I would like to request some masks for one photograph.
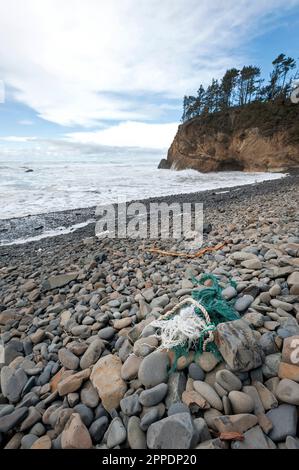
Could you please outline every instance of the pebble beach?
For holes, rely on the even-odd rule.
[[[93,208],[40,216],[29,224],[28,219],[12,219],[5,221],[5,230],[0,233],[0,242],[4,238],[12,243],[0,246],[0,324],[5,353],[1,371],[0,416],[0,447],[6,449],[261,449],[298,449],[299,363],[299,275],[299,174],[293,173],[283,178],[235,188],[150,199],[146,203],[156,200],[168,202],[203,202],[205,231],[203,247],[212,247],[225,241],[223,248],[194,259],[160,255],[148,251],[152,247],[179,252],[184,251],[184,240],[161,240],[99,239],[94,236]],[[173,352],[160,349],[156,330],[151,323],[190,295],[194,288],[192,277],[200,278],[201,274],[214,274],[219,281],[224,299],[233,303],[240,319],[218,325],[216,336],[222,360],[207,351],[198,356],[193,351],[179,359],[176,370],[170,372],[174,359]],[[46,225],[82,225],[79,229],[60,235],[20,244],[13,244],[15,239],[35,237],[37,229]]]

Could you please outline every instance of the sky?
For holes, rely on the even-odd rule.
[[[0,155],[20,154],[26,149],[55,148],[59,159],[65,146],[83,149],[87,145],[125,149],[134,147],[166,150],[174,137],[182,114],[182,99],[185,94],[194,94],[201,83],[206,84],[213,78],[221,78],[226,69],[251,64],[261,66],[266,77],[270,74],[272,60],[282,52],[295,58],[299,58],[299,0],[154,0],[0,0]]]

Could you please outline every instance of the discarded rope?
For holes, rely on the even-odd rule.
[[[160,334],[156,335],[161,341],[160,349],[172,349],[184,345],[188,350],[192,347],[196,347],[197,344],[200,337],[203,337],[203,349],[205,352],[207,344],[214,340],[213,332],[216,327],[211,322],[208,312],[199,302],[190,297],[185,299],[177,304],[169,311],[158,319],[152,322],[151,325],[160,329]],[[194,307],[198,308],[202,315],[198,315],[195,311]],[[179,309],[180,311],[176,316],[175,314]],[[190,307],[181,308],[186,305]]]
[[[228,243],[225,241],[218,244],[213,247],[206,247],[193,254],[183,253],[179,252],[167,251],[161,250],[157,248],[151,248],[146,250],[146,251],[166,256],[183,257],[192,259],[200,257],[204,255],[205,253],[210,252],[216,251],[220,249]]]
[[[170,373],[176,369],[177,361],[182,356],[187,356],[191,349],[194,351],[195,355],[200,355],[204,351],[212,352],[215,356],[221,360],[221,355],[214,341],[214,332],[218,324],[223,322],[235,320],[239,318],[239,314],[234,310],[234,301],[226,301],[222,296],[222,290],[216,277],[211,274],[203,274],[199,280],[193,278],[193,283],[202,285],[198,288],[192,291],[192,296],[182,300],[164,315],[153,321],[151,325],[160,329],[160,333],[155,334],[161,341],[160,349],[166,349],[174,352],[175,358]],[[208,287],[203,284],[208,280],[212,283]],[[234,281],[230,281],[231,285],[235,285]]]

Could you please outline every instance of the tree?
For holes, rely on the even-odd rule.
[[[253,98],[259,90],[261,84],[260,79],[261,72],[260,68],[253,66],[244,66],[240,72],[239,76],[238,85],[238,101],[240,106],[245,105],[250,102],[251,102]]]
[[[240,71],[235,68],[234,68],[227,70],[221,81],[221,108],[228,108],[233,104],[234,98],[235,88],[237,84],[239,72]]]
[[[288,73],[296,67],[296,63],[294,59],[290,57],[288,57],[284,54],[279,54],[272,64],[274,68],[270,75],[270,81],[268,89],[268,99],[273,100],[280,96],[286,97],[288,88],[291,84],[287,81]]]

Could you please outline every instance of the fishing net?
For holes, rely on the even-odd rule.
[[[202,287],[192,290],[192,297],[183,300],[167,313],[151,324],[160,330],[157,336],[161,342],[160,349],[166,349],[174,352],[174,361],[171,371],[175,370],[177,366],[177,362],[180,357],[188,355],[190,351],[194,351],[197,358],[203,351],[212,352],[218,359],[222,359],[221,355],[214,341],[214,332],[218,324],[223,322],[235,320],[240,317],[234,308],[234,300],[230,301],[225,300],[222,296],[222,289],[219,284],[218,279],[213,274],[203,274],[199,280],[192,278],[194,284]],[[206,281],[210,281],[210,286],[205,286]],[[230,280],[230,284],[235,288],[235,283]]]

